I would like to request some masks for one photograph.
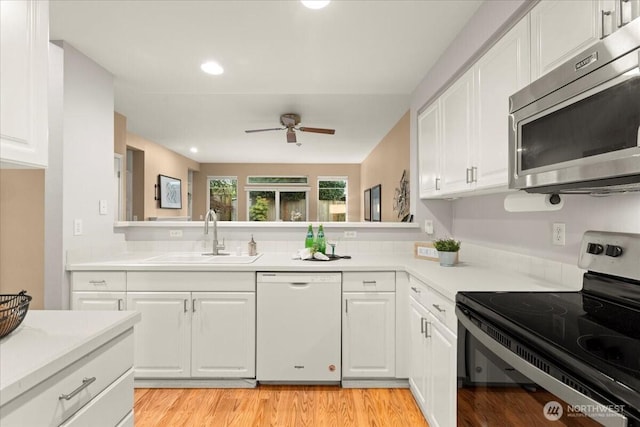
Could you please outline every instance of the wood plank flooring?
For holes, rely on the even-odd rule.
[[[287,386],[261,385],[254,389],[135,389],[135,427],[178,426],[202,427],[207,426],[223,427],[228,426],[255,427],[262,426],[295,427],[309,426],[316,427],[342,427],[357,426],[380,427],[428,427],[408,389],[344,389],[337,386]]]

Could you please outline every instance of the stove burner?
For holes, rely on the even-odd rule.
[[[561,315],[567,312],[566,308],[552,303],[548,301],[543,301],[529,297],[524,299],[514,300],[513,295],[505,294],[498,294],[490,298],[490,302],[494,305],[500,308],[512,312],[516,312],[537,315],[544,315],[548,314]]]
[[[577,341],[580,347],[592,355],[605,362],[634,372],[640,372],[640,359],[638,356],[638,340],[631,338],[609,335],[582,335]]]
[[[600,302],[594,299],[590,298],[583,297],[583,310],[587,312],[597,310],[603,307],[604,305]]]

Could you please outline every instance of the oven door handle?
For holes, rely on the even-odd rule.
[[[488,335],[469,318],[468,314],[456,306],[455,312],[461,325],[465,327],[475,338],[497,356],[520,372],[545,389],[571,405],[584,405],[588,407],[598,408],[596,413],[597,417],[593,417],[596,421],[607,427],[627,427],[628,423],[627,417],[620,413],[607,408],[607,407],[572,388],[550,375],[544,372],[521,358]]]

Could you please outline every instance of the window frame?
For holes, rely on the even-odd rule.
[[[261,222],[259,221],[251,221],[250,216],[251,200],[250,193],[253,191],[265,191],[263,192],[271,191],[275,192],[275,205],[276,211],[274,217],[277,218],[273,221],[263,221],[266,222],[295,222],[293,221],[284,221],[280,219],[280,192],[305,192],[305,202],[306,218],[300,221],[294,221],[297,222],[305,222],[309,221],[309,196],[311,188],[307,186],[294,185],[285,187],[277,186],[265,186],[245,187],[246,197],[247,202],[246,205],[246,217],[248,222]]]
[[[206,211],[208,212],[211,208],[210,190],[211,186],[211,181],[216,180],[235,180],[236,192],[236,199],[235,220],[232,219],[231,221],[238,221],[238,207],[239,185],[239,181],[237,176],[232,176],[207,176],[206,195],[205,199],[206,201]]]

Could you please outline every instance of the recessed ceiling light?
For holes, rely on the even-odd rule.
[[[224,70],[222,66],[218,63],[214,61],[208,61],[210,62],[206,62],[201,65],[201,70],[206,73],[213,75],[219,75],[223,74]]]
[[[302,4],[308,8],[311,9],[321,9],[327,6],[330,2],[330,0],[301,0]]]
[[[196,147],[191,147],[190,150],[190,152],[195,153],[199,152],[198,151],[198,148]]]

